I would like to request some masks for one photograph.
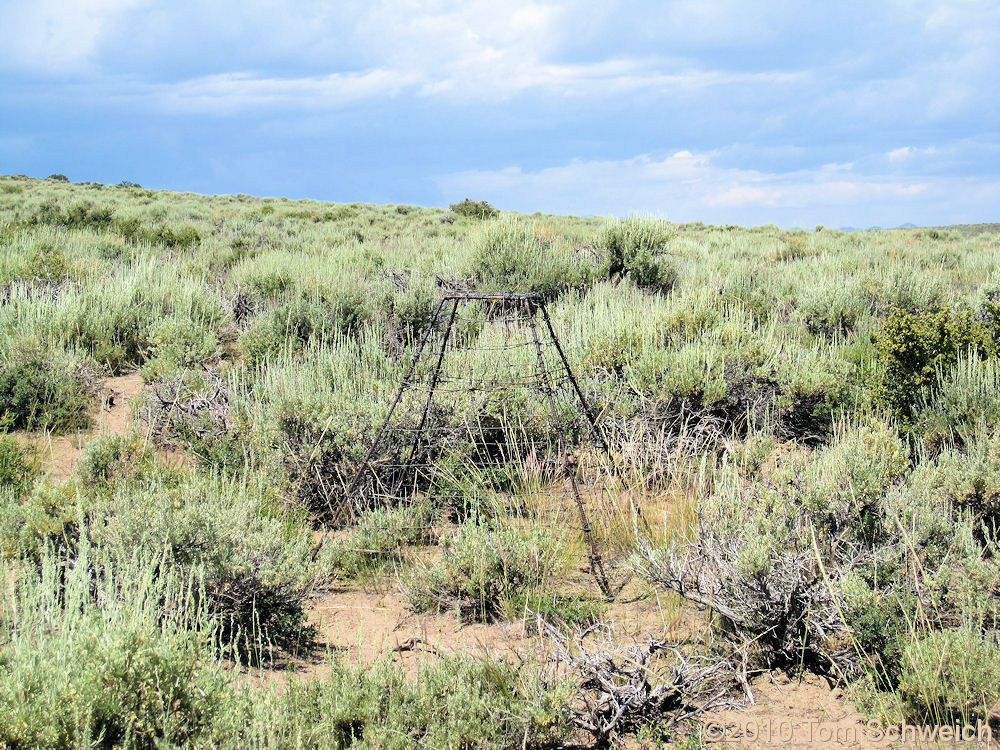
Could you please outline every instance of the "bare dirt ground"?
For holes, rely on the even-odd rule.
[[[388,654],[411,673],[420,661],[439,656],[458,654],[489,657],[494,659],[517,660],[523,655],[544,655],[545,644],[526,623],[464,623],[452,612],[416,614],[410,609],[401,591],[389,580],[383,586],[366,590],[351,588],[331,592],[316,600],[310,609],[310,621],[316,628],[320,651],[336,653],[352,662],[368,664]],[[648,637],[677,638],[690,631],[682,617],[678,617],[654,598],[639,602],[609,607],[606,620],[623,639]],[[303,660],[296,664],[296,673],[308,676],[323,672],[323,662]]]
[[[307,679],[328,673],[328,655],[357,664],[369,664],[388,655],[412,676],[420,664],[445,655],[460,654],[515,662],[526,656],[545,658],[547,643],[523,623],[463,624],[454,614],[416,614],[407,606],[404,595],[387,580],[381,588],[339,590],[320,597],[310,609],[310,622],[316,627],[319,647],[312,657],[295,660],[291,670],[263,676],[266,682],[281,684],[288,679]],[[758,748],[810,747],[838,749],[857,748],[932,747],[926,743],[901,741],[869,724],[838,689],[814,674],[791,677],[779,672],[759,676],[751,685],[756,704],[708,714],[701,719],[705,743],[712,746]],[[627,645],[633,639],[655,637],[678,642],[705,628],[704,618],[693,610],[651,597],[638,602],[612,605],[606,615],[617,638]]]
[[[350,661],[368,664],[388,653],[409,672],[413,672],[420,661],[442,655],[463,654],[502,659],[511,658],[520,650],[530,649],[531,637],[527,635],[523,626],[504,623],[492,624],[464,624],[452,613],[430,614],[416,614],[409,609],[398,591],[376,591],[346,590],[331,593],[316,601],[310,611],[310,621],[317,629],[318,639],[328,649],[339,653]],[[303,670],[305,674],[315,673],[317,668]]]
[[[845,697],[839,688],[831,686],[825,679],[809,673],[793,677],[780,672],[759,676],[751,685],[757,703],[738,709],[713,712],[701,718],[706,745],[754,749],[799,747],[837,750],[861,748],[879,750],[886,748],[998,748],[996,729],[984,724],[967,727],[894,726],[884,727],[865,719]]]
[[[126,375],[106,379],[100,393],[100,405],[91,412],[92,424],[89,430],[54,436],[48,433],[17,433],[18,439],[27,444],[33,445],[38,451],[43,470],[53,478],[60,480],[70,477],[90,441],[102,435],[118,434],[127,431],[132,423],[132,416],[127,402],[139,393],[143,386],[143,380],[137,372]]]
[[[89,429],[61,435],[39,432],[31,433],[25,432],[13,433],[22,443],[35,446],[44,472],[56,480],[64,480],[71,476],[90,442],[102,436],[120,434],[133,428],[134,421],[129,402],[142,391],[145,382],[137,372],[105,379],[99,394],[99,405],[91,411],[92,422]],[[155,456],[160,464],[174,466],[190,464],[190,457],[179,451],[158,449]]]
[[[546,644],[523,623],[467,624],[451,613],[415,614],[393,580],[388,580],[367,588],[350,588],[329,592],[313,601],[308,618],[317,630],[316,647],[311,656],[294,659],[289,668],[263,675],[265,681],[280,684],[289,679],[305,679],[327,673],[330,655],[366,665],[388,654],[412,676],[422,662],[445,655],[459,654],[517,661],[527,654],[543,658]],[[780,673],[759,676],[751,685],[756,704],[706,715],[702,721],[706,744],[733,747],[762,748],[800,747],[849,748],[927,747],[881,737],[878,729],[869,725],[839,690],[813,674],[791,679]],[[106,379],[100,406],[94,410],[92,428],[71,435],[21,434],[17,438],[36,447],[45,471],[56,480],[70,478],[88,443],[100,436],[126,432],[134,423],[128,402],[143,389],[143,379],[136,373]],[[650,637],[679,641],[706,627],[703,616],[665,596],[610,605],[606,616],[617,636],[625,641]],[[185,464],[188,458],[177,452],[158,451],[159,461]]]
[[[900,746],[880,737],[877,728],[871,726],[843,695],[840,689],[830,686],[825,679],[809,673],[790,678],[782,672],[760,675],[751,685],[756,704],[737,709],[713,712],[702,718],[706,743],[732,747],[762,748],[805,747],[830,748],[885,748]]]

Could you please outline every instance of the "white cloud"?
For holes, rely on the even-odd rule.
[[[890,161],[899,161],[907,159],[915,153],[916,149],[910,146],[905,146],[889,151],[886,155]]]
[[[4,17],[0,32],[0,62],[9,67],[53,73],[81,73],[80,66],[86,66],[101,42],[102,35],[111,21],[141,0],[33,0],[29,2],[11,2],[3,11]]]
[[[904,162],[921,157],[932,157],[938,153],[938,149],[933,146],[921,148],[910,146],[899,147],[886,153],[886,158],[891,162]]]
[[[995,206],[1000,204],[1000,181],[995,178],[918,177],[856,172],[851,164],[830,164],[814,169],[774,172],[728,167],[717,163],[719,154],[678,151],[672,156],[657,160],[645,155],[618,161],[576,161],[531,172],[514,167],[490,171],[476,170],[441,176],[436,181],[446,200],[469,196],[485,199],[512,210],[599,215],[608,214],[653,213],[681,221],[703,221],[722,224],[777,222],[789,225],[859,225],[912,222],[984,221],[995,217]]]
[[[615,54],[578,62],[559,62],[556,53],[564,39],[574,34],[587,5],[574,2],[540,3],[523,0],[472,0],[460,3],[439,3],[429,12],[426,5],[398,0],[374,6],[364,28],[378,28],[377,44],[388,67],[417,73],[424,81],[420,92],[425,95],[450,95],[467,99],[503,99],[531,89],[558,96],[597,96],[645,90],[693,90],[727,84],[766,85],[801,80],[803,73],[704,69],[686,60],[674,60],[660,55],[635,57],[621,49]]]
[[[721,85],[770,86],[804,79],[803,73],[733,73],[722,71],[687,70],[677,73],[660,72],[655,61],[612,60],[594,63],[561,65],[521,60],[504,65],[456,66],[455,71],[435,72],[388,67],[316,76],[287,77],[261,76],[248,72],[222,73],[169,82],[150,82],[132,78],[95,76],[86,80],[47,85],[38,95],[45,97],[123,100],[140,102],[152,108],[214,114],[233,113],[281,105],[288,111],[309,111],[336,108],[353,103],[406,93],[422,98],[444,100],[460,106],[471,102],[504,100],[529,91],[552,99],[569,98],[591,100],[646,91],[661,94],[700,91]]]
[[[186,109],[220,110],[223,91],[235,92],[229,110],[268,105],[277,99],[307,109],[400,91],[457,102],[503,101],[524,93],[581,99],[640,94],[658,96],[699,92],[729,85],[745,102],[761,101],[781,90],[789,106],[759,113],[762,127],[781,130],[795,105],[809,93],[800,83],[825,92],[825,108],[855,117],[918,108],[928,117],[943,118],[984,106],[1000,57],[995,35],[1000,32],[1000,6],[989,0],[902,3],[873,9],[873,15],[896,13],[903,57],[919,50],[902,74],[866,71],[863,57],[846,67],[838,59],[777,69],[728,58],[720,49],[795,46],[794,30],[781,20],[791,16],[787,0],[765,9],[732,0],[653,3],[649,5],[623,0],[598,7],[582,0],[383,0],[373,3],[356,0],[220,0],[207,4],[192,0],[6,0],[0,35],[0,67],[71,77],[104,92],[114,82],[118,98],[149,93],[141,84],[154,82],[166,102],[183,101]],[[834,27],[828,36],[849,45],[851,35]],[[817,12],[802,12],[804,24],[815,25]],[[670,50],[682,47],[695,57],[672,57]]]
[[[293,105],[298,109],[319,109],[343,105],[377,96],[389,96],[419,82],[416,76],[408,76],[395,71],[375,69],[367,72],[296,78],[260,78],[245,74],[225,74],[201,77],[174,84],[139,85],[134,94],[152,99],[157,105],[173,111],[198,111],[216,113],[229,113],[250,108]]]
[[[181,2],[174,6],[130,0],[13,0],[0,40],[6,42],[6,53],[0,50],[0,65],[52,74],[71,73],[75,88],[51,87],[59,96],[89,87],[119,99],[159,92],[164,102],[195,110],[201,103],[210,111],[295,102],[307,109],[408,89],[415,95],[459,101],[501,101],[528,91],[556,97],[599,97],[639,92],[692,92],[719,86],[774,86],[802,80],[807,73],[717,69],[658,55],[631,56],[625,51],[572,61],[559,60],[558,48],[580,23],[581,6],[576,0],[561,2],[475,0],[423,3],[412,0],[387,0],[377,3],[345,3],[333,13],[326,3],[307,2],[282,8],[278,3],[226,2],[204,9]],[[255,50],[258,59],[297,61],[316,72],[306,75],[278,75],[254,66]],[[186,54],[223,68],[171,79],[170,68],[188,68],[172,57]],[[162,58],[147,75],[118,66],[147,54]],[[210,50],[188,48],[195,40],[236,48],[229,61]],[[334,69],[323,60],[337,58]],[[221,104],[228,93],[232,103]]]

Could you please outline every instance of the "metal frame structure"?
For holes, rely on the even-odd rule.
[[[427,392],[411,446],[403,465],[404,471],[411,466],[418,456],[432,402],[438,387],[446,351],[460,306],[477,300],[523,311],[537,358],[539,385],[549,408],[549,414],[561,442],[565,442],[558,416],[552,375],[543,356],[538,320],[542,323],[556,352],[561,366],[597,443],[613,464],[611,453],[594,414],[579,385],[553,327],[542,296],[537,293],[518,294],[498,292],[454,291],[443,295],[422,334],[408,368],[391,402],[387,413],[346,490],[345,505],[351,520],[355,519],[353,500],[366,473],[373,472],[372,462],[382,443],[394,414],[404,395],[414,385],[414,376],[434,331],[443,326],[443,341],[434,363]],[[568,483],[587,545],[590,570],[604,595],[610,597],[614,594],[605,569],[605,563],[594,537],[588,515],[586,503],[569,460],[560,461],[560,473]]]

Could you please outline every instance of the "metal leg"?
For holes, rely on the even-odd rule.
[[[567,375],[579,399],[581,406],[590,424],[595,437],[603,449],[609,461],[609,469],[615,470],[617,466],[599,424],[572,371],[567,358],[557,337],[544,304],[540,304],[539,307],[551,338]],[[630,500],[632,509],[647,531],[651,530],[641,508],[634,501]]]
[[[430,408],[440,376],[442,365],[457,311],[459,300],[454,298],[442,341],[441,349],[438,356],[432,376],[427,398],[424,405],[419,423],[416,430],[409,454],[400,473],[401,481],[405,481],[406,475],[412,466],[417,456]]]
[[[562,465],[566,477],[569,481],[584,535],[589,547],[588,553],[591,571],[604,595],[611,599],[614,595],[606,574],[602,557],[595,542],[583,499],[572,470],[566,461]],[[547,397],[554,426],[558,433],[560,442],[565,442],[559,422],[553,390],[542,352],[531,303],[527,300],[524,302],[537,356],[540,375],[544,391]],[[537,306],[544,310],[544,303],[538,302]]]
[[[346,505],[351,521],[356,520],[353,502],[353,496],[357,489],[363,476],[370,468],[370,462],[379,446],[392,417],[404,393],[408,388],[412,377],[423,351],[438,320],[446,299],[442,298],[439,302],[427,326],[426,326],[408,369],[391,403],[387,414],[375,436],[368,451],[347,488],[340,508],[341,513]],[[320,540],[312,555],[314,560],[325,542],[330,526],[326,525]],[[331,504],[327,501],[328,508],[331,513],[331,519],[338,515]]]

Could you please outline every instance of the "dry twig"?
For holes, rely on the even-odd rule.
[[[599,746],[605,746],[646,724],[655,722],[664,732],[703,712],[739,703],[732,695],[734,665],[727,659],[685,654],[675,645],[654,638],[623,649],[615,643],[610,629],[605,624],[577,630],[570,634],[539,619],[539,625],[550,643],[555,663],[567,669],[576,682],[577,696],[570,718],[576,726],[591,734]]]

